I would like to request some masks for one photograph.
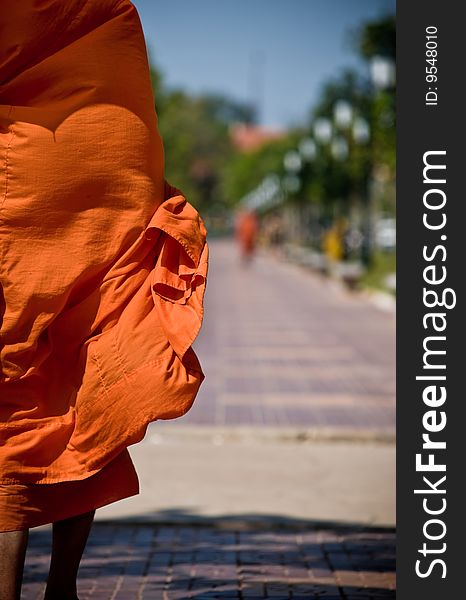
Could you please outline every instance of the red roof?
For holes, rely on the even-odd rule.
[[[267,142],[281,138],[286,135],[286,131],[277,129],[273,129],[254,125],[249,125],[241,123],[231,125],[230,130],[231,139],[235,148],[241,152],[247,152],[255,150]]]

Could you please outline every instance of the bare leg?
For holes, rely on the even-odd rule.
[[[44,600],[77,600],[77,586],[76,582],[79,566],[92,524],[95,512],[93,511],[53,523],[53,542],[50,569]]]
[[[24,564],[28,538],[28,529],[25,530],[0,533],[0,600],[20,600],[20,595]]]

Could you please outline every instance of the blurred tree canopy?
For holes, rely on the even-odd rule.
[[[192,96],[181,90],[169,90],[165,87],[162,73],[152,65],[151,74],[160,129],[165,149],[165,171],[167,180],[173,185],[180,188],[192,204],[202,211],[215,211],[230,203],[223,195],[223,187],[220,182],[222,169],[232,160],[235,153],[230,140],[229,125],[237,121],[250,122],[254,121],[254,111],[252,107],[218,94],[209,94]]]
[[[245,153],[236,152],[229,162],[225,164],[222,170],[222,188],[223,194],[229,207],[234,207],[242,197],[258,186],[269,173],[281,173],[283,169],[283,158],[286,152],[293,149],[296,145],[299,136],[295,133],[291,133],[284,138],[268,142],[256,150]]]
[[[355,39],[356,43],[356,48],[362,56],[368,59],[376,55],[383,56],[395,60],[396,54],[396,19],[394,15],[389,15],[377,21],[363,23],[361,28],[356,31]]]
[[[321,145],[314,160],[304,164],[300,174],[301,186],[296,192],[288,194],[288,201],[296,204],[317,203],[323,206],[342,206],[356,195],[363,196],[371,173],[376,165],[386,179],[395,179],[395,89],[375,90],[367,73],[347,68],[325,82],[316,103],[309,112],[309,120],[299,129],[290,130],[286,136],[278,140],[267,142],[257,150],[244,153],[233,148],[229,128],[235,123],[255,124],[256,118],[255,107],[220,94],[205,94],[194,96],[178,89],[167,89],[161,71],[153,66],[151,73],[160,130],[164,142],[166,178],[174,185],[180,188],[189,200],[204,214],[222,214],[232,210],[241,199],[259,185],[265,176],[271,173],[284,176],[283,158],[287,151],[297,148],[303,138],[313,136],[313,122],[318,116],[332,119],[336,100],[346,100],[352,105],[355,114],[367,122],[370,129],[370,140],[364,144],[356,142],[349,131],[340,131],[339,135],[345,137],[348,145],[348,157],[346,161],[334,158],[328,146]],[[394,59],[396,50],[395,17],[391,15],[367,22],[353,32],[353,48],[368,63],[373,56],[382,56]]]
[[[332,117],[333,108],[337,100],[346,100],[350,102],[353,107],[363,113],[367,113],[369,108],[370,98],[369,100],[370,86],[368,80],[362,75],[355,70],[350,68],[345,68],[334,78],[329,79],[323,84],[320,96],[310,112],[310,116],[309,127],[316,117],[324,116],[328,117]]]

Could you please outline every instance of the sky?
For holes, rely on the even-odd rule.
[[[260,108],[259,121],[264,126],[281,128],[303,123],[317,98],[323,82],[330,77],[337,76],[343,67],[353,66],[363,71],[368,68],[352,48],[349,33],[363,22],[395,11],[395,0],[132,0],[139,13],[152,63],[163,72],[165,84],[171,88],[182,88],[193,94],[208,92],[225,94],[237,100],[257,102]]]

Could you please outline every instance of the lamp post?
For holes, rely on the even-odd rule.
[[[331,143],[331,147],[330,145],[332,156],[337,160],[345,160],[348,156],[349,152],[349,148],[348,143],[345,137],[338,135],[340,136],[335,136]]]
[[[321,143],[324,144],[328,143],[331,140],[333,131],[332,122],[328,119],[324,117],[320,117],[315,120],[313,129],[316,140]]]
[[[364,144],[368,142],[370,137],[370,130],[369,125],[366,120],[361,117],[357,117],[354,121],[352,130],[352,134],[354,139],[357,144]]]
[[[333,121],[326,117],[317,117],[312,125],[313,137],[307,137],[301,140],[298,145],[298,150],[290,150],[284,155],[283,163],[286,174],[282,181],[283,190],[287,193],[294,194],[298,192],[302,185],[302,178],[305,174],[305,163],[312,163],[317,155],[318,149],[326,146],[335,161],[343,161],[348,158],[350,150],[348,139],[352,135],[356,143],[366,143],[369,137],[369,125],[361,118],[355,116],[355,111],[351,103],[346,100],[339,100],[334,104],[333,115]],[[305,220],[302,214],[298,220],[298,224],[294,227],[295,231],[302,229]]]
[[[302,160],[300,154],[296,150],[291,150],[286,153],[284,157],[284,167],[287,172],[296,173],[300,171],[302,166]]]
[[[335,124],[342,129],[347,129],[351,126],[353,119],[353,107],[348,101],[344,100],[338,100],[334,106],[334,112],[333,110]]]
[[[299,152],[305,161],[312,162],[315,158],[317,153],[317,149],[315,141],[311,138],[305,138],[300,142],[299,147]]]
[[[299,176],[302,166],[302,159],[300,153],[295,150],[290,150],[284,155],[283,163],[286,174],[283,178],[282,184],[285,192],[289,194],[295,194],[301,189],[301,180]],[[295,207],[288,207],[285,214],[288,213],[288,220],[291,230],[291,238],[294,240],[301,238],[301,221]]]
[[[357,109],[347,99],[339,99],[334,103],[332,113],[332,120],[321,117],[316,120],[313,128],[315,136],[322,146],[328,146],[332,158],[337,162],[346,161],[350,155],[351,145],[364,146],[370,143],[371,137],[370,125],[364,118],[357,113]],[[366,266],[370,263],[372,251],[372,233],[370,191],[370,180],[371,164],[369,158],[364,170],[362,191],[363,211],[363,221],[362,225],[363,235],[361,242],[361,260]],[[378,70],[379,78],[381,76]]]
[[[393,86],[395,82],[395,74],[396,74],[394,61],[387,57],[377,55],[372,57],[370,64],[370,72],[372,84],[376,90],[382,90],[387,89]]]
[[[295,150],[290,150],[285,155],[283,161],[286,174],[283,180],[283,184],[286,191],[290,193],[294,193],[298,192],[301,186],[301,181],[299,176],[302,166],[302,162],[301,155]]]
[[[370,265],[373,255],[373,235],[374,229],[373,222],[374,202],[373,179],[374,164],[373,160],[374,152],[374,136],[370,135],[369,125],[361,120],[354,125],[357,135],[364,143],[369,142],[370,146],[369,151],[370,156],[367,167],[364,198],[365,202],[365,213],[363,239],[361,249],[361,257],[362,261],[366,266]],[[371,118],[372,124],[375,128],[377,116],[374,105],[377,97],[383,91],[392,87],[395,82],[395,64],[391,58],[375,55],[370,62],[370,75],[372,87]]]

